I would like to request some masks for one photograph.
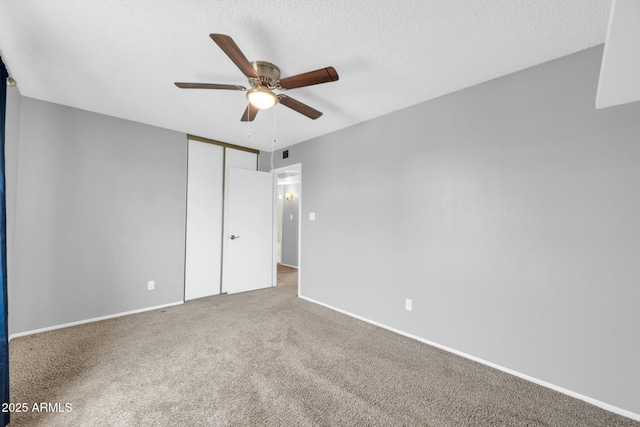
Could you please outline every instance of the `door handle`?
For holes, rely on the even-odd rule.
[[[236,239],[241,237],[242,236],[231,235],[228,237],[232,240]]]

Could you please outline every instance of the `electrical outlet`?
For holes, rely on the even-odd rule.
[[[152,281],[148,281],[147,285],[147,289],[150,290],[154,290],[155,288],[155,281],[151,280]]]
[[[412,300],[410,299],[405,299],[405,309],[408,311],[412,311]]]

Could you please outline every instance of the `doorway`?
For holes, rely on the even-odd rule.
[[[272,170],[276,178],[276,221],[275,246],[276,250],[275,265],[278,285],[291,284],[294,279],[299,293],[300,289],[300,270],[301,264],[300,260],[302,188],[301,175],[301,163]]]

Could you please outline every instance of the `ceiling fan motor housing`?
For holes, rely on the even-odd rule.
[[[251,64],[256,72],[260,78],[260,83],[265,86],[274,87],[274,83],[280,79],[280,69],[276,65],[269,62],[263,61],[252,61]]]

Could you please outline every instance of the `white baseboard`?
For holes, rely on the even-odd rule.
[[[20,337],[54,330],[89,323],[135,314],[164,308],[173,306],[183,304],[183,301],[180,301],[156,306],[124,312],[89,319],[63,324],[44,328],[11,334],[9,340]]]
[[[298,269],[298,266],[295,266],[282,263],[279,263],[280,265],[291,268]]]
[[[383,324],[346,311],[304,296],[298,296],[302,299],[325,307],[357,319],[388,330],[457,355],[477,362],[523,379],[542,386],[564,394],[625,417],[635,420],[640,421],[640,415],[584,395],[527,375],[482,359],[425,339]]]

